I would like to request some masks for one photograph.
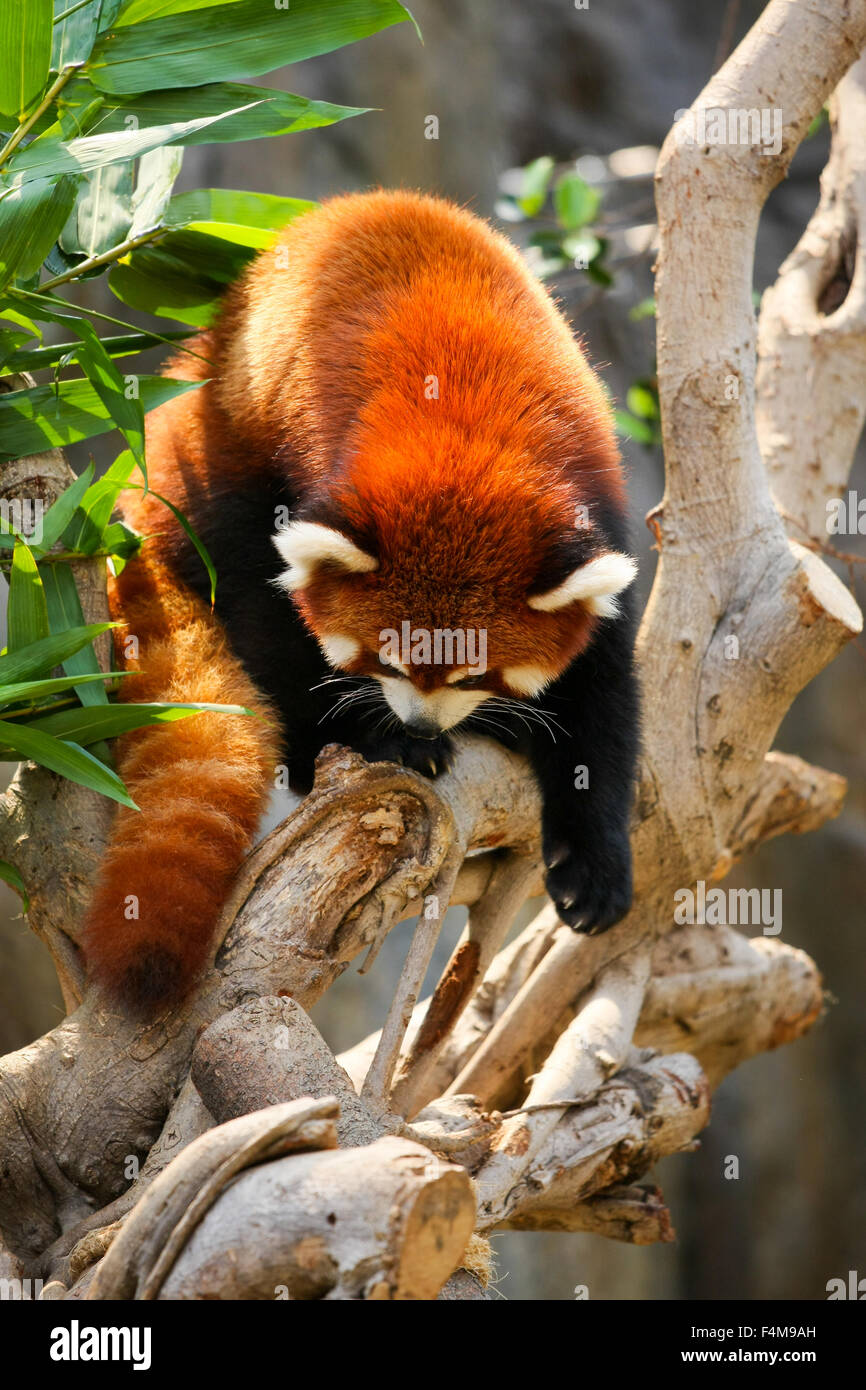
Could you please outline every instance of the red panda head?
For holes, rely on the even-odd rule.
[[[380,448],[369,471],[354,465],[341,490],[330,489],[327,501],[311,502],[303,515],[273,537],[287,568],[278,581],[289,593],[332,666],[351,675],[375,677],[390,708],[411,732],[431,737],[462,722],[490,696],[528,698],[539,695],[586,646],[598,621],[617,613],[617,597],[633,580],[637,567],[630,557],[609,547],[592,521],[592,508],[576,508],[572,484],[504,456],[499,445],[496,467],[472,467],[473,450],[464,450],[459,469],[430,465],[418,482]],[[588,523],[575,525],[576,512],[588,512]]]

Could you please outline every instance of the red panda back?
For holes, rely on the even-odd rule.
[[[444,200],[409,192],[378,192],[337,197],[292,222],[228,292],[215,326],[192,345],[208,362],[177,356],[166,371],[186,377],[214,377],[203,389],[170,402],[147,417],[155,490],[165,479],[160,461],[164,456],[181,506],[189,488],[237,486],[253,473],[283,461],[300,492],[342,488],[338,501],[351,510],[359,493],[370,515],[391,520],[389,531],[414,482],[430,495],[453,482],[454,460],[458,457],[464,517],[495,490],[518,512],[527,496],[543,507],[550,529],[571,525],[575,474],[586,491],[598,490],[621,507],[624,493],[610,405],[563,316],[513,246],[478,217]],[[154,528],[157,504],[145,498],[127,508],[132,523]],[[173,452],[182,443],[183,469],[179,470]],[[525,573],[525,556],[514,555],[515,567]]]
[[[310,483],[330,472],[356,421],[373,431],[394,432],[394,417],[414,408],[416,421],[435,397],[424,393],[425,380],[435,376],[449,417],[462,416],[467,427],[494,420],[502,439],[532,441],[535,430],[559,424],[587,440],[593,432],[616,455],[609,411],[596,380],[553,301],[510,244],[474,215],[442,200],[407,192],[381,192],[336,198],[290,224],[271,249],[260,257],[230,296],[212,344],[225,366],[218,395],[225,412],[242,424],[245,435],[271,445],[276,438],[303,442]],[[573,452],[574,433],[564,441]]]

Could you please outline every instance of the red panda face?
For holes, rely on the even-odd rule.
[[[513,534],[507,547],[484,545],[484,528],[468,528],[475,544],[444,544],[437,554],[421,555],[404,532],[402,545],[381,543],[366,550],[338,528],[301,519],[274,535],[274,542],[287,567],[277,582],[287,590],[332,667],[351,675],[373,677],[380,683],[385,701],[411,733],[431,737],[460,724],[491,697],[531,698],[541,694],[586,646],[598,621],[617,612],[616,596],[632,581],[637,568],[630,556],[597,547],[590,538],[584,556],[556,582],[539,588],[526,579],[538,571],[538,556],[523,554]]]

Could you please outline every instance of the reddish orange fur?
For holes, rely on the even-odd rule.
[[[624,487],[610,406],[567,324],[511,244],[470,213],[441,200],[410,193],[381,192],[336,198],[291,224],[227,294],[219,320],[194,346],[219,367],[205,387],[171,402],[148,417],[150,470],[155,491],[166,491],[181,508],[196,490],[215,482],[233,485],[285,454],[304,493],[324,489],[347,517],[374,536],[380,568],[374,575],[335,580],[326,574],[296,599],[314,632],[338,629],[349,605],[353,630],[374,650],[381,628],[396,627],[410,611],[419,627],[489,627],[491,592],[499,604],[488,665],[539,663],[559,671],[587,644],[594,624],[587,612],[544,613],[526,609],[525,596],[538,560],[539,537],[573,528],[575,472],[579,469],[581,498],[606,497],[623,504]],[[166,530],[165,512],[149,497],[129,508],[131,521],[145,531]],[[451,585],[432,586],[427,575],[465,577],[469,548],[474,584],[456,607]],[[212,368],[183,355],[168,368],[174,374],[201,380]],[[394,293],[400,266],[413,269],[412,294]],[[439,399],[427,399],[424,387],[430,376],[438,379]],[[426,678],[443,679],[442,666]],[[423,490],[406,485],[423,478]]]
[[[203,713],[169,724],[144,728],[117,740],[117,768],[141,812],[119,808],[82,939],[91,975],[133,1010],[176,1001],[185,993],[207,960],[215,923],[233,876],[249,846],[272,785],[278,745],[272,713],[229,649],[219,625],[205,606],[169,576],[154,555],[145,550],[144,557],[127,566],[111,587],[112,614],[127,624],[115,640],[121,666],[142,671],[122,682],[121,699],[139,701],[202,701],[243,705],[265,718]],[[139,639],[139,661],[126,661],[122,652],[128,634]],[[137,899],[138,916],[128,916],[130,897]]]
[[[339,631],[351,610],[351,631],[376,651],[380,629],[397,627],[408,612],[424,628],[491,628],[488,665],[538,663],[560,671],[588,642],[593,623],[587,612],[541,613],[526,609],[525,596],[539,558],[539,537],[574,527],[574,460],[579,457],[583,501],[597,493],[623,501],[623,482],[609,404],[566,323],[513,247],[478,218],[448,203],[410,193],[385,192],[339,198],[291,225],[230,296],[211,346],[228,363],[213,394],[226,418],[243,421],[244,438],[266,457],[285,446],[302,457],[305,489],[324,486],[346,516],[373,537],[380,568],[375,574],[336,580],[326,573],[297,599],[314,632]],[[395,291],[395,268],[412,270],[411,295]],[[441,681],[448,672],[442,667],[416,673],[417,684]],[[427,398],[424,385],[436,377],[440,398]],[[491,626],[491,594],[495,596],[497,622]]]
[[[380,568],[373,574],[319,578],[295,599],[313,631],[339,631],[351,612],[351,629],[374,651],[381,628],[397,628],[407,614],[426,628],[486,628],[496,605],[488,665],[534,663],[561,670],[589,640],[595,620],[586,612],[538,613],[525,605],[539,561],[539,542],[574,526],[575,471],[580,468],[582,500],[623,497],[610,407],[568,327],[510,244],[472,215],[447,203],[410,193],[378,193],[337,198],[293,223],[228,293],[218,322],[193,345],[212,365],[182,354],[168,365],[168,374],[212,381],[147,417],[150,484],[185,511],[202,491],[230,490],[280,459],[305,498],[319,491],[374,542]],[[180,995],[206,959],[216,916],[265,801],[277,747],[272,727],[251,720],[205,715],[120,740],[119,766],[144,814],[120,811],[84,940],[90,969],[116,991],[134,995],[147,955],[160,948],[175,963],[176,981],[165,997]],[[123,698],[223,700],[263,708],[263,700],[231,654],[217,622],[169,574],[179,532],[153,497],[139,495],[124,507],[128,521],[153,537],[116,584],[116,607],[140,638],[142,675],[125,683]],[[126,922],[122,905],[130,893],[141,898],[140,921]],[[442,680],[440,667],[418,674],[419,683]],[[403,293],[402,271],[413,273],[411,294]],[[439,399],[424,387],[435,376]]]

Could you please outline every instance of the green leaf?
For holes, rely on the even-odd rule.
[[[70,521],[82,498],[93,479],[94,465],[92,460],[83,472],[55,501],[44,516],[41,530],[40,549],[47,551],[51,549],[60,538]]]
[[[39,676],[53,669],[104,632],[116,626],[111,621],[87,625],[45,638],[20,651],[0,656],[0,683],[10,684]]]
[[[37,728],[7,720],[0,720],[0,756],[8,760],[8,749],[19,758],[31,759],[46,768],[74,782],[99,792],[132,809],[139,809],[129,796],[119,777],[83,748],[60,740]]]
[[[6,861],[0,860],[0,878],[8,884],[22,898],[22,908],[25,913],[29,911],[29,898],[25,888],[23,880],[17,869]]]
[[[174,195],[169,202],[164,219],[166,226],[172,229],[196,227],[200,224],[225,224],[274,230],[280,230],[298,216],[317,207],[316,202],[280,196],[223,189],[199,189]]]
[[[597,214],[601,203],[601,194],[577,174],[573,172],[565,172],[557,182],[554,189],[554,205],[558,222],[564,228],[569,231],[575,230],[593,221]]]
[[[317,204],[304,200],[261,194],[214,189],[202,189],[175,195],[166,208],[165,225],[174,230],[184,230],[253,250],[264,249],[273,244],[278,231],[300,215],[315,208]],[[179,248],[193,246],[189,259],[200,253],[194,243],[183,243],[173,238],[163,238],[157,250],[170,257],[177,254]],[[238,274],[246,258],[244,252],[235,252],[228,247],[228,271]],[[220,284],[212,279],[204,282],[205,293],[220,294]],[[189,275],[184,275],[185,286],[189,290]],[[129,262],[138,266],[134,255]],[[223,247],[221,254],[225,257],[227,248]]]
[[[204,565],[210,579],[210,603],[214,605],[217,577],[216,572],[208,551],[185,516],[172,502],[150,489],[150,495],[154,497],[170,510],[185,532],[192,543]],[[132,484],[129,486],[137,488],[139,485]]]
[[[51,0],[4,0],[0,10],[0,112],[22,119],[31,103],[40,95],[49,75],[51,61],[53,8]]]
[[[99,92],[85,77],[73,79],[63,92],[59,105],[63,109],[87,111],[96,96],[104,102],[97,124],[99,134],[123,133],[132,126],[142,130],[182,120],[188,122],[207,117],[224,117],[218,123],[192,131],[183,138],[184,146],[225,143],[299,132],[329,125],[367,112],[370,108],[346,107],[268,88],[230,83],[212,83],[183,89],[108,96]]]
[[[145,471],[144,452],[144,414],[142,404],[137,394],[128,398],[126,384],[88,320],[82,319],[79,324],[83,342],[76,352],[77,359],[116,426],[121,432],[140,467]]]
[[[92,384],[85,379],[74,379],[48,385],[0,394],[0,461],[22,457],[54,447],[60,447],[113,430],[116,424]],[[146,412],[189,390],[195,389],[203,383],[176,380],[157,376],[139,376],[137,380],[142,409]]]
[[[570,233],[563,238],[561,242],[562,251],[571,260],[572,264],[579,263],[586,269],[600,253],[602,249],[601,241],[586,229]]]
[[[125,562],[140,550],[143,538],[140,534],[134,531],[123,522],[118,521],[110,524],[105,530],[103,536],[103,547],[112,558],[116,575],[120,573]]]
[[[40,567],[46,599],[51,631],[55,633],[78,630],[85,622],[74,577],[68,563],[43,563]],[[97,676],[101,670],[93,645],[81,647],[62,662],[64,673],[71,678]],[[84,681],[74,687],[83,706],[106,705],[107,695],[102,685]]]
[[[642,300],[629,311],[629,319],[635,323],[649,317],[655,317],[656,311],[656,305],[654,297],[650,296]]]
[[[653,428],[644,421],[626,412],[618,410],[615,413],[615,422],[618,432],[644,445],[651,445],[655,442],[656,434]]]
[[[114,267],[109,278],[110,289],[122,302],[134,308],[201,327],[210,322],[228,285],[234,282],[255,254],[255,249],[196,231],[176,231],[161,237],[158,243],[143,246],[131,253],[126,262]]]
[[[0,330],[0,373],[8,374],[12,369],[5,365],[13,358],[17,356],[17,349],[32,336],[24,330],[15,330],[11,329]]]
[[[99,708],[81,709],[67,709],[29,721],[26,726],[78,744],[87,745],[94,742],[115,737],[139,728],[159,723],[169,723],[204,712],[209,712],[238,715],[250,715],[252,711],[240,706],[198,703],[193,704],[147,703],[140,704],[123,702],[109,704]]]
[[[656,420],[659,416],[658,403],[653,391],[639,383],[635,383],[627,390],[626,403],[628,408],[633,414],[641,419],[650,420]]]
[[[81,175],[115,163],[129,161],[167,144],[184,144],[186,135],[195,134],[224,118],[218,115],[203,117],[193,121],[171,120],[165,124],[142,129],[126,129],[115,133],[86,135],[66,141],[53,127],[16,152],[6,166],[7,176],[25,185],[30,181],[55,177],[64,173]],[[237,110],[225,114],[236,115]]]
[[[821,131],[821,129],[829,123],[829,113],[828,108],[824,106],[811,121],[806,133],[805,139],[811,139]]]
[[[54,244],[45,259],[43,268],[49,276],[65,275],[69,272],[74,272],[82,263],[85,258],[80,254],[69,255],[60,247],[59,242]],[[82,272],[82,279],[86,276],[88,272]]]
[[[87,258],[102,254],[125,240],[132,220],[133,165],[129,162],[100,168],[85,176],[79,186],[75,205],[59,235],[60,248],[69,255],[81,255]]]
[[[64,19],[59,17],[73,8],[75,0],[54,0],[53,7],[54,15],[51,69],[59,73],[66,66],[85,62],[89,56],[97,35],[102,0],[93,0]]]
[[[136,462],[130,450],[124,450],[106,471],[105,475],[89,488],[63,537],[64,543],[69,550],[88,554],[105,547],[105,536],[117,499],[136,467]]]
[[[123,0],[102,0],[102,8],[99,23],[99,32],[101,33],[112,27],[116,19]]]
[[[41,333],[37,325],[23,315],[7,308],[0,315],[0,370],[6,373],[22,369],[7,365],[19,355],[19,349],[33,337],[41,338]]]
[[[7,321],[26,330],[28,338],[33,337],[41,339],[41,331],[34,321],[7,303],[0,310],[0,327],[5,327]]]
[[[49,636],[49,623],[44,589],[34,556],[25,542],[17,539],[13,553],[7,611],[7,648],[10,653],[16,653],[28,646]]]
[[[545,201],[550,180],[555,166],[552,157],[543,156],[533,161],[524,168],[521,195],[515,200],[526,216],[535,217],[541,210]]]
[[[173,185],[180,172],[183,159],[183,150],[173,146],[165,146],[146,155],[140,160],[133,202],[133,214],[129,235],[134,238],[161,225],[164,210],[170,198]]]
[[[237,0],[126,0],[121,5],[114,27],[119,27],[179,13],[214,7],[222,4],[237,3]]]
[[[98,87],[109,92],[136,93],[156,88],[165,89],[253,76],[332,51],[411,17],[398,0],[292,0],[290,9],[280,10],[261,0],[240,0],[236,4],[220,7],[214,14],[204,10],[193,24],[184,13],[112,31],[100,37],[87,66],[90,79]]]
[[[55,181],[40,179],[21,187],[15,187],[0,195],[0,289],[15,277],[26,279],[38,271],[67,219],[76,197],[76,179],[65,177]]]
[[[67,142],[87,134],[95,123],[104,105],[105,99],[104,95],[94,91],[94,98],[85,106],[73,106],[63,101],[66,88],[62,88],[56,103],[43,112],[31,131],[34,137],[46,133],[58,135]]]
[[[12,352],[6,359],[3,366],[3,373],[32,372],[55,366],[78,347],[76,342],[65,342],[48,346]],[[191,336],[187,330],[171,330],[164,334],[142,333],[104,337],[100,340],[103,347],[112,359],[137,354],[149,348],[162,344],[166,341],[181,341]]]
[[[104,672],[100,672],[79,676],[75,678],[63,677],[0,685],[0,704],[7,706],[12,704],[40,700],[54,694],[68,692],[76,683],[81,684],[91,683],[124,677],[131,673],[118,671]]]

